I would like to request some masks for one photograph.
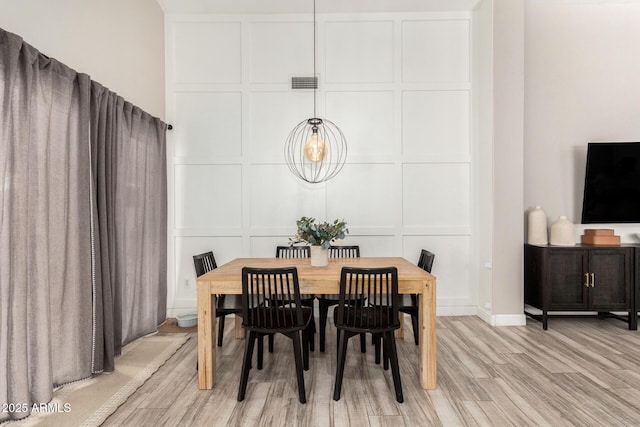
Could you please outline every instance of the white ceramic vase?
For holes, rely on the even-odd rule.
[[[543,209],[539,206],[535,206],[535,208],[529,211],[528,218],[527,243],[534,245],[545,245],[548,243],[547,226],[547,216]]]
[[[561,216],[550,226],[550,244],[557,246],[575,246],[575,231],[574,224],[568,220],[566,216]]]
[[[316,245],[312,245],[310,248],[311,256],[310,260],[311,262],[311,266],[316,267],[324,267],[328,265],[328,249],[321,246]]]

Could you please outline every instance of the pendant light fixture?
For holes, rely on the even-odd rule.
[[[313,100],[314,104],[313,117],[300,122],[290,133],[285,144],[285,160],[291,172],[299,178],[310,183],[319,183],[329,180],[339,173],[346,161],[347,147],[345,138],[341,130],[329,120],[318,118],[316,111],[317,104],[316,100],[317,92],[316,57],[316,9],[315,0],[313,0],[313,83],[314,95]]]

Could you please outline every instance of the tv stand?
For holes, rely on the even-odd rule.
[[[626,321],[630,330],[637,330],[637,292],[638,286],[636,276],[640,276],[640,245],[597,246],[589,245],[578,245],[569,247],[526,244],[524,250],[524,271],[525,303],[542,311],[541,315],[525,311],[526,315],[541,321],[544,331],[548,326],[548,317],[560,315],[556,312],[596,312],[598,317],[613,317]],[[615,314],[615,312],[626,312],[627,316]]]

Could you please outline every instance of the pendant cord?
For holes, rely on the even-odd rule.
[[[316,109],[316,96],[318,85],[318,81],[316,71],[316,2],[317,1],[313,0],[313,70],[315,83],[314,88],[314,118],[318,117],[317,116]]]

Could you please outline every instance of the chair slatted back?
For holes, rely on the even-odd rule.
[[[429,251],[422,248],[418,263],[417,265],[421,268],[430,273],[431,273],[432,266],[434,261],[435,255]]]
[[[277,246],[276,251],[276,258],[310,258],[310,246]]]
[[[213,252],[209,251],[209,252],[204,253],[193,256],[194,265],[197,277],[198,277],[212,270],[218,268],[214,257]]]
[[[284,329],[299,329],[305,326],[300,299],[299,281],[296,267],[272,268],[263,268],[243,267],[242,272],[243,304],[243,326],[249,329],[261,330]],[[264,304],[264,301],[291,301],[294,306],[284,306],[280,304]]]
[[[360,258],[360,248],[356,245],[352,246],[330,246],[328,250],[328,254],[329,258]]]
[[[398,315],[399,300],[398,291],[398,276],[396,267],[375,268],[343,267],[341,272],[339,301],[337,309],[336,326],[348,329],[349,327],[360,330],[383,330],[396,329],[400,327]]]

